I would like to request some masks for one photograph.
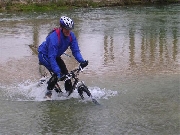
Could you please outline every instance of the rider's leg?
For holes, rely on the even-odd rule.
[[[65,63],[61,58],[62,57],[58,57],[57,56],[56,61],[61,70],[61,73],[66,75],[67,73],[68,75],[68,70]]]
[[[68,75],[68,70],[65,63],[64,62],[61,58],[62,57],[57,57],[56,60],[58,64],[59,68],[60,66],[61,72],[61,73],[66,75],[67,73]],[[69,92],[69,96],[72,92],[72,84],[71,80],[66,80],[65,83],[65,90]]]
[[[73,91],[72,88],[72,83],[70,79],[68,80],[66,80],[64,86],[65,84],[65,89],[68,93],[68,97]]]
[[[56,82],[57,84],[57,79],[56,81],[57,77],[55,75],[51,75],[53,76],[49,79],[47,89],[45,96],[51,97],[52,93],[51,92],[55,86]],[[50,64],[47,56],[41,53],[38,54],[39,62],[43,65],[50,71],[52,71],[51,66]]]
[[[47,57],[47,56],[40,53],[38,55],[40,63],[44,65],[49,71],[52,71],[51,66]],[[47,93],[51,93],[51,90],[53,90],[57,82],[57,78],[55,74],[53,75],[51,75],[53,76],[49,79],[47,89]],[[61,58],[62,57],[57,57],[56,59],[57,63],[61,70],[61,73],[66,75],[67,73],[68,75],[68,71],[66,66],[64,62]],[[65,80],[65,90],[70,92],[69,93],[73,92],[72,91],[72,85],[71,80],[67,80],[66,82]]]
[[[52,71],[51,66],[50,64],[47,56],[41,53],[38,54],[39,62],[39,63],[43,65],[50,71]]]
[[[57,82],[57,78],[56,74],[53,74],[51,78],[49,79],[47,89],[49,90],[53,90]]]

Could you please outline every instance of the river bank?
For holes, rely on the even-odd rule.
[[[132,5],[151,4],[165,4],[180,3],[180,0],[70,0],[72,1],[64,0],[24,0],[0,0],[0,10],[1,12],[6,11],[19,11],[17,12],[26,11],[39,11],[58,10],[65,10],[80,7],[94,7],[92,8],[98,7],[117,6]]]

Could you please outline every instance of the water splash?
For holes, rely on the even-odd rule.
[[[42,83],[42,81],[37,82],[33,82],[29,80],[26,81],[15,86],[5,88],[6,90],[6,97],[8,97],[8,100],[23,101],[47,101],[44,98],[46,91],[47,87],[47,83],[46,83],[48,79],[46,78],[42,78],[46,80]],[[119,93],[116,91],[108,90],[104,88],[105,89],[102,89],[98,87],[88,87],[94,99],[98,100],[103,99],[109,99],[109,98],[117,95]],[[83,102],[91,101],[93,100],[84,93],[84,95],[83,93],[85,99],[82,101],[76,89],[69,97],[68,97],[63,87],[62,92],[63,90],[63,94],[60,94],[56,93],[53,89],[52,94],[52,100],[68,100],[72,98],[78,99]]]

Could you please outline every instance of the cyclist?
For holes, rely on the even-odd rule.
[[[50,32],[46,38],[46,39],[38,48],[38,54],[39,62],[46,67],[49,71],[54,73],[48,82],[47,91],[45,95],[45,97],[47,97],[51,98],[52,92],[51,92],[54,88],[57,81],[61,81],[64,80],[64,76],[69,73],[65,63],[64,62],[62,58],[61,60],[61,55],[70,47],[71,50],[73,55],[75,58],[80,64],[80,65],[82,68],[88,65],[88,61],[83,59],[82,55],[81,55],[77,40],[75,34],[71,31],[74,27],[74,22],[69,17],[63,16],[60,19],[60,27]],[[72,92],[72,85],[71,80],[66,80],[64,86],[65,84],[65,90],[70,94],[68,94],[69,96]]]

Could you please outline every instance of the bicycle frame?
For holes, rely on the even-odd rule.
[[[78,76],[80,71],[84,71],[83,70],[79,65],[79,68],[73,70],[69,73],[66,75],[66,77],[65,81],[69,79],[71,79],[73,82],[72,88],[72,92],[76,89],[78,88],[78,83],[80,83],[79,80]],[[85,98],[81,95],[80,95],[82,99]],[[83,84],[84,86],[84,84],[81,80],[81,84]],[[70,92],[68,96],[71,94]]]
[[[85,84],[81,81],[80,83],[79,81],[79,80],[78,76],[80,71],[84,71],[83,70],[79,65],[79,68],[77,68],[69,72],[65,77],[64,81],[69,80],[69,79],[72,80],[73,84],[72,85],[72,89],[71,93],[68,94],[68,96],[78,87],[78,83],[84,84],[83,85]],[[62,91],[58,83],[58,81],[55,85],[54,89],[57,93],[61,93]],[[49,71],[51,75],[51,76],[55,76],[56,77],[51,71]]]

